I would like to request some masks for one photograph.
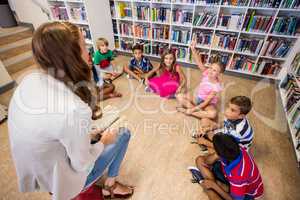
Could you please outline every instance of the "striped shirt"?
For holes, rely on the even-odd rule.
[[[225,177],[228,181],[230,185],[230,194],[234,200],[243,200],[246,196],[255,199],[262,197],[264,189],[262,179],[258,169],[251,155],[247,152],[245,148],[241,148],[241,153],[239,157],[235,160],[229,163],[228,163],[223,159],[221,159],[221,165],[222,171]]]
[[[146,73],[152,70],[153,68],[153,67],[149,59],[143,56],[141,60],[140,61],[136,60],[133,56],[131,59],[129,65],[130,70],[134,70],[134,68],[138,68],[144,72]]]
[[[228,134],[234,137],[240,145],[240,146],[245,148],[248,150],[250,147],[251,146],[254,134],[253,130],[249,122],[246,118],[244,118],[242,119],[236,120],[234,121],[226,119],[224,121],[224,133],[227,134]]]

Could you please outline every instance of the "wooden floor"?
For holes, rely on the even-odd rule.
[[[191,144],[190,130],[198,126],[198,121],[194,119],[175,112],[176,102],[172,100],[164,100],[153,94],[145,93],[143,88],[137,81],[129,80],[123,76],[115,82],[118,90],[123,93],[124,98],[105,101],[102,106],[109,104],[119,107],[122,111],[122,115],[126,116],[126,125],[132,130],[132,137],[126,158],[122,166],[120,180],[136,186],[136,190],[132,200],[207,200],[206,196],[201,187],[190,182],[191,177],[186,168],[194,164],[194,160],[197,155],[197,146]],[[246,95],[252,98],[254,106],[249,118],[255,130],[254,144],[252,148],[254,156],[262,175],[265,187],[265,200],[300,200],[300,175],[287,128],[281,103],[275,85],[266,81],[260,82],[232,76],[224,75],[224,90],[221,100],[220,111],[224,110],[226,103],[233,95]],[[5,123],[0,126],[0,189],[0,199],[50,199],[49,195],[44,193],[22,194],[17,191],[16,177],[10,154],[7,127]],[[200,74],[198,70],[186,68],[185,72],[188,78],[189,86],[193,92],[199,81]],[[120,66],[128,62],[129,58],[119,56],[115,62]],[[0,99],[5,99],[5,95],[9,96],[9,93],[0,96]]]

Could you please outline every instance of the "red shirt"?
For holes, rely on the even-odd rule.
[[[253,197],[255,199],[261,197],[263,194],[263,189],[264,191],[262,179],[258,169],[253,159],[246,150],[242,147],[240,156],[235,160],[228,164],[225,160],[222,160],[222,170],[226,178],[230,184],[230,193],[233,199],[238,200],[243,200],[246,195]]]

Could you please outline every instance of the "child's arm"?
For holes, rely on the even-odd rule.
[[[146,82],[147,83],[148,83],[148,79],[153,76],[157,71],[158,73],[159,67],[160,66],[153,66],[153,69],[147,74],[145,78]]]
[[[203,63],[201,57],[201,56],[196,49],[196,43],[197,45],[196,37],[193,37],[190,47],[192,52],[192,55],[195,60],[196,63],[198,67],[201,71],[205,71],[206,69],[206,68]]]
[[[176,92],[176,93],[180,93],[182,90],[186,85],[186,78],[184,73],[179,65],[177,65],[176,70],[179,75],[180,83],[180,84]]]

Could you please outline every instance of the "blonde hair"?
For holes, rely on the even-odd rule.
[[[109,43],[107,39],[103,38],[98,38],[96,42],[97,48],[100,49],[100,46],[103,42],[107,47],[109,44]]]

